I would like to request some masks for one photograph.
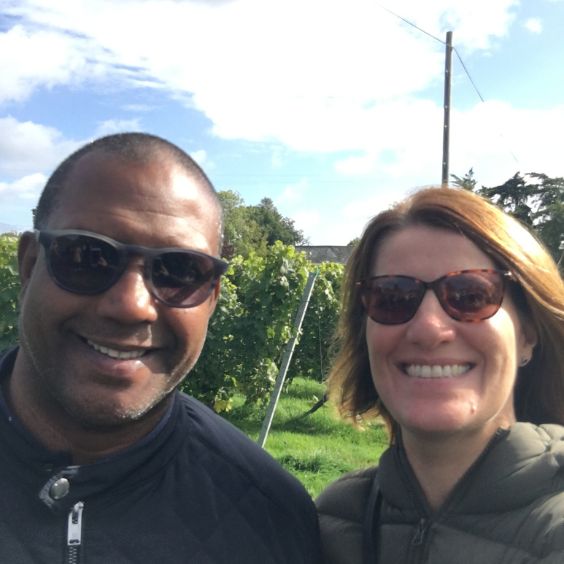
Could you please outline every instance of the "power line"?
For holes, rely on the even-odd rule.
[[[378,3],[377,4],[378,6],[392,15],[399,19],[423,33],[434,39],[444,45],[445,43],[443,40],[437,37],[416,25],[416,24],[410,21],[386,7]]]
[[[483,103],[485,103],[485,100],[480,92],[477,87],[464,62],[455,46],[453,49],[458,59],[461,64],[463,69],[474,89],[478,96],[482,102]]]
[[[431,33],[421,28],[414,23],[389,9],[378,2],[377,4],[380,8],[386,11],[395,17],[426,35],[439,42],[443,45],[447,45],[445,41],[437,37]],[[452,47],[468,79],[481,102],[485,104],[486,102],[471,75],[456,47]],[[516,156],[507,143],[506,143],[508,151],[518,166],[519,162]],[[504,138],[502,133],[500,133],[500,137]]]

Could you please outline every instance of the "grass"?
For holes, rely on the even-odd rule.
[[[303,415],[323,396],[324,388],[321,383],[303,378],[295,378],[282,393],[265,446],[266,450],[302,482],[312,497],[316,497],[324,487],[346,472],[376,464],[381,453],[387,447],[387,436],[382,426],[374,423],[361,431],[338,419],[333,409],[327,404],[308,416]],[[242,398],[235,398],[235,408],[225,416],[254,440],[257,440],[267,408],[250,410],[244,406]]]

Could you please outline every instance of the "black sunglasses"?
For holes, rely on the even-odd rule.
[[[204,302],[211,293],[228,266],[226,262],[198,251],[176,248],[163,248],[157,249],[120,243],[108,237],[87,231],[75,230],[35,230],[35,236],[45,250],[47,267],[49,274],[58,286],[70,292],[83,295],[93,295],[102,293],[116,283],[126,269],[130,258],[134,256],[142,256],[144,263],[144,276],[152,296],[169,307],[186,308],[194,307]]]
[[[377,276],[355,283],[360,289],[361,301],[368,316],[375,322],[386,325],[403,324],[412,319],[416,313],[427,290],[432,289],[445,312],[455,320],[466,322],[478,322],[492,317],[500,308],[505,290],[505,280],[512,277],[511,272],[492,269],[471,269],[449,273],[431,282],[426,282],[413,277],[401,275],[389,275]]]

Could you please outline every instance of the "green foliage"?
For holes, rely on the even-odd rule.
[[[302,328],[302,334],[291,365],[289,374],[290,378],[299,375],[315,378],[320,381],[325,379],[332,360],[332,342],[338,319],[340,307],[340,294],[344,268],[343,264],[333,263],[322,263],[319,267],[319,273],[315,283]]]
[[[218,195],[224,210],[224,226],[225,230],[224,243],[222,255],[228,259],[238,255],[247,256],[252,252],[261,256],[265,254],[268,247],[279,241],[287,245],[297,245],[306,242],[301,231],[295,228],[293,220],[283,216],[278,211],[270,198],[264,198],[257,206],[246,206],[238,193],[229,191],[219,191]]]
[[[302,232],[296,229],[292,219],[282,216],[275,207],[273,201],[269,198],[263,198],[258,206],[250,207],[251,217],[258,225],[262,226],[268,245],[273,245],[277,240],[287,245],[299,245],[306,242]]]
[[[268,397],[277,374],[284,346],[292,336],[294,319],[308,275],[308,262],[303,253],[299,253],[291,246],[286,246],[277,241],[269,250],[264,258],[252,253],[245,261],[240,257],[235,258],[233,279],[244,314],[239,318],[238,329],[240,336],[240,362],[241,372],[240,389],[245,395],[248,402],[265,401]]]
[[[534,200],[537,192],[536,187],[527,183],[526,179],[521,176],[520,173],[516,173],[514,176],[501,185],[493,187],[483,187],[475,190],[481,195],[489,199],[498,205],[518,219],[531,227],[533,226],[533,210]]]
[[[20,287],[18,275],[17,262],[17,236],[10,234],[2,234],[0,237],[0,351],[17,342],[17,315],[18,299]]]
[[[487,197],[527,225],[534,229],[549,249],[557,262],[560,256],[559,246],[564,236],[564,177],[551,178],[544,174],[536,173],[530,173],[524,176],[517,173],[502,185],[489,188],[485,187],[475,190],[481,195]]]
[[[297,252],[294,247],[277,242],[262,256],[252,251],[246,259],[239,255],[233,259],[223,282],[222,294],[216,312],[210,324],[208,338],[200,359],[182,387],[218,411],[230,411],[234,393],[243,394],[248,405],[263,404],[268,400],[278,373],[285,346],[293,335],[295,319],[309,272],[317,268],[306,259],[305,253]],[[328,363],[330,341],[338,313],[338,299],[343,267],[329,263],[321,266],[303,326],[303,345],[297,346],[292,360],[290,377],[303,371],[320,377]]]
[[[467,190],[474,191],[476,188],[477,182],[474,176],[473,168],[470,168],[468,172],[462,177],[460,177],[454,174],[451,174],[452,182],[453,186],[463,188]]]
[[[182,385],[183,389],[219,412],[229,411],[231,405],[231,398],[238,385],[239,370],[236,343],[239,336],[237,325],[242,313],[242,309],[237,297],[236,289],[230,279],[230,271],[223,277],[220,297],[216,309],[209,326],[205,345],[200,358],[196,365]]]
[[[265,254],[267,245],[265,233],[258,223],[251,216],[250,207],[244,205],[243,199],[236,192],[230,191],[220,191],[218,195],[223,207],[224,213],[224,242],[222,254],[225,258],[230,258],[237,255],[247,256],[251,251],[259,252],[259,254]]]
[[[564,268],[562,261],[563,254],[559,247],[564,238],[564,178],[560,177],[551,178],[541,173],[530,173],[523,175],[519,172],[499,186],[490,187],[478,186],[472,168],[462,177],[452,174],[453,185],[474,191],[480,195],[490,200],[531,228],[539,237],[547,247],[556,261]]]

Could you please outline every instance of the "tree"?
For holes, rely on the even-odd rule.
[[[225,235],[223,251],[223,255],[227,258],[237,255],[247,256],[252,251],[261,255],[266,254],[266,249],[278,241],[286,245],[299,245],[307,242],[302,232],[296,228],[292,219],[285,217],[278,211],[270,198],[263,198],[257,206],[246,206],[240,195],[233,191],[222,191],[218,194],[224,208],[225,220]]]
[[[557,262],[560,256],[559,245],[564,236],[564,178],[560,177],[553,178],[541,173],[529,173],[524,176],[517,172],[514,176],[501,185],[489,188],[483,187],[475,191],[479,194],[488,198],[518,219],[534,229],[550,251]]]
[[[538,205],[533,217],[533,222],[535,227],[541,238],[550,249],[554,258],[558,261],[561,255],[560,245],[564,238],[564,178],[561,177],[551,178],[543,174],[535,173],[528,175],[537,183],[533,185],[537,188]]]
[[[299,245],[307,242],[302,232],[296,228],[292,219],[282,216],[275,207],[273,201],[269,198],[263,198],[258,206],[251,206],[250,209],[251,216],[261,228],[266,238],[268,246],[272,246],[277,240],[286,245]]]
[[[514,176],[501,185],[493,187],[482,187],[474,190],[479,194],[489,199],[518,219],[532,228],[534,225],[534,210],[538,197],[538,187],[533,185],[528,184],[526,179],[518,171]]]
[[[474,177],[474,173],[473,168],[470,168],[468,172],[462,177],[460,177],[454,174],[451,174],[452,182],[453,186],[460,187],[471,191],[475,190],[477,182]]]
[[[252,218],[248,206],[244,206],[244,201],[238,193],[229,190],[227,191],[220,191],[218,195],[224,210],[224,240],[222,256],[229,258],[238,255],[248,256],[251,251],[259,252],[260,254],[264,254],[267,245],[265,236],[256,221]]]

